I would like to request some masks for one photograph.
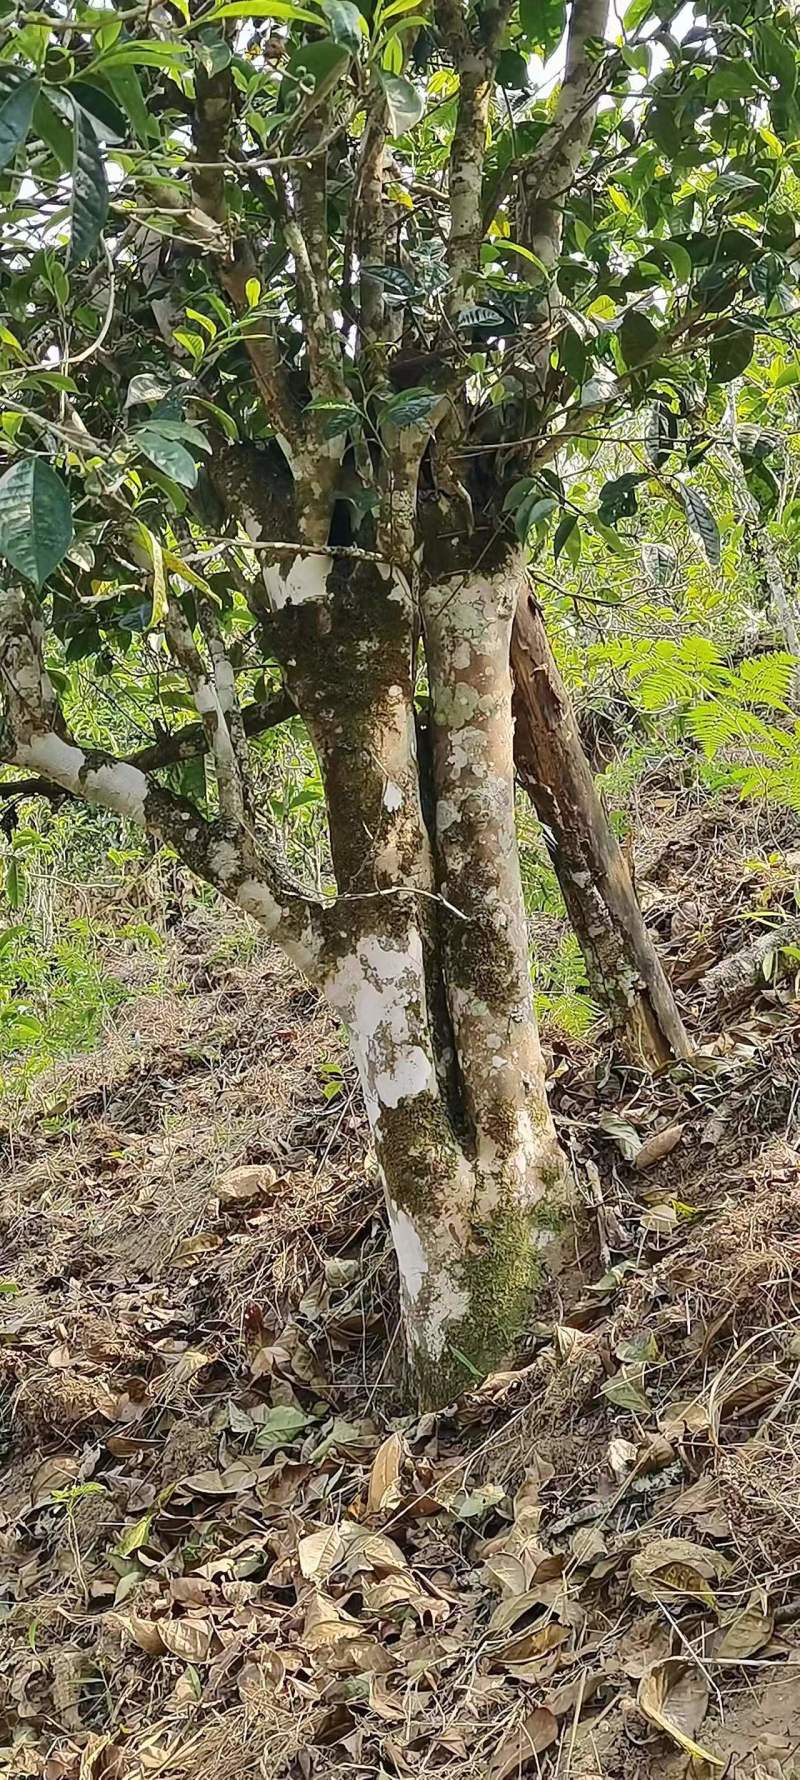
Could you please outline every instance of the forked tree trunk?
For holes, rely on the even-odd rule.
[[[271,569],[264,574],[273,614],[270,627],[292,694],[309,727],[324,773],[338,894],[321,974],[324,991],[350,1032],[383,1181],[398,1264],[409,1364],[419,1402],[440,1403],[512,1357],[524,1333],[561,1230],[569,1226],[568,1174],[547,1105],[545,1078],[531,998],[526,930],[514,830],[510,642],[514,594],[508,574],[468,577],[430,588],[422,601],[432,703],[435,830],[431,835],[423,817],[413,711],[413,611],[407,586],[398,571],[348,563],[343,571],[319,555],[303,562],[303,576]]]
[[[551,650],[541,613],[527,587],[519,599],[512,637],[512,662],[514,678],[515,763],[519,779],[553,838],[553,861],[566,908],[585,960],[591,992],[608,1015],[630,1059],[650,1069],[675,1058],[689,1056],[691,1048],[670,987],[645,924],[627,866],[598,793],[580,739],[569,696]]]

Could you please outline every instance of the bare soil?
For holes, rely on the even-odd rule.
[[[579,1180],[574,1267],[531,1327],[528,1348],[510,1368],[438,1415],[404,1415],[394,1276],[353,1073],[328,1013],[272,954],[220,964],[218,923],[197,912],[175,934],[173,987],[128,1002],[96,1052],[55,1070],[6,1124],[0,1228],[0,1767],[14,1780],[222,1780],[439,1774],[481,1780],[547,1773],[582,1780],[800,1776],[800,1012],[792,957],[774,956],[730,1007],[702,995],[702,980],[715,964],[796,910],[800,822],[688,801],[656,812],[640,852],[640,887],[698,1036],[698,1057],[652,1081],[617,1062],[606,1043],[577,1047],[551,1035],[551,1096]]]

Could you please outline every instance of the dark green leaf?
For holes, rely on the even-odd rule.
[[[405,268],[391,263],[386,265],[367,263],[361,268],[361,276],[382,284],[388,302],[407,302],[417,294],[417,287],[414,280]]]
[[[137,447],[150,462],[182,487],[193,488],[197,483],[198,471],[194,460],[184,446],[178,441],[145,427],[137,431],[132,437]]]
[[[321,400],[317,400],[307,404],[306,413],[315,413],[318,417],[319,432],[324,439],[330,440],[343,435],[353,428],[360,428],[363,424],[363,416],[355,404]]]
[[[74,103],[74,141],[71,207],[71,228],[67,264],[71,268],[93,255],[107,218],[109,198],[105,168],[97,137],[91,119]]]
[[[710,348],[709,361],[710,374],[713,381],[720,383],[731,381],[741,375],[752,359],[755,343],[755,334],[748,329],[735,327],[727,329],[712,340]]]
[[[0,169],[12,160],[18,149],[26,139],[33,115],[34,107],[39,91],[39,82],[35,79],[25,79],[14,85],[0,103]]]
[[[559,504],[555,496],[539,496],[535,488],[533,493],[517,507],[514,518],[515,532],[523,542],[533,527],[547,519]]]
[[[124,142],[127,132],[126,118],[115,103],[103,89],[82,81],[72,82],[68,90],[71,98],[90,119],[97,137],[101,140],[117,143]]]
[[[381,419],[399,429],[420,425],[429,419],[441,398],[434,392],[425,388],[416,387],[398,393],[387,400],[382,409]]]
[[[61,166],[66,170],[71,170],[73,162],[73,133],[71,127],[53,106],[46,92],[41,91],[36,101],[33,116],[34,129],[55,155]]]
[[[423,115],[425,104],[423,95],[408,79],[381,71],[379,76],[386,100],[389,133],[393,136],[402,136],[415,126]]]
[[[680,491],[689,524],[699,537],[710,566],[716,566],[720,563],[721,545],[719,529],[713,514],[703,495],[688,485],[682,484]]]
[[[537,51],[546,59],[558,46],[564,33],[566,21],[566,0],[520,0],[519,13],[520,25],[526,46]]]
[[[658,332],[650,318],[640,309],[629,309],[623,318],[618,334],[619,343],[625,365],[630,368],[635,368],[653,355],[657,348],[659,339]]]
[[[456,322],[457,328],[470,330],[477,328],[495,333],[502,331],[508,332],[513,325],[506,314],[499,309],[486,304],[472,304],[459,311]]]
[[[788,36],[781,33],[772,24],[761,22],[755,26],[755,45],[760,65],[777,80],[781,93],[790,96],[794,93],[797,83],[797,64],[796,55]]]
[[[568,545],[578,523],[577,514],[568,513],[563,516],[558,525],[553,540],[553,554],[555,562]]]
[[[530,87],[528,60],[516,50],[506,49],[501,52],[497,62],[496,79],[499,85],[512,91],[527,91]]]
[[[0,480],[0,552],[15,569],[39,588],[62,559],[71,544],[73,533],[70,497],[66,487],[59,475],[41,458],[20,458]]]
[[[663,404],[659,403],[652,410],[648,420],[645,437],[645,448],[648,458],[656,468],[660,468],[669,456],[677,435],[677,416]]]
[[[344,45],[335,43],[330,37],[322,40],[306,44],[294,51],[290,58],[282,86],[282,101],[291,106],[296,105],[298,85],[304,92],[313,93],[321,89],[328,90],[347,70],[350,60],[349,52]]]

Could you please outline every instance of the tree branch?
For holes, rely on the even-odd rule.
[[[220,809],[225,818],[234,823],[241,822],[244,812],[244,792],[240,768],[215,676],[208,672],[193,637],[191,628],[177,599],[170,593],[165,623],[165,634],[171,653],[186,677],[208,740],[208,748],[214,760]]]
[[[199,209],[220,227],[229,227],[224,173],[221,162],[234,117],[234,89],[229,67],[210,77],[198,63],[195,72],[195,102],[192,121],[192,135],[197,161],[192,167],[192,194]],[[301,412],[293,397],[275,337],[266,332],[267,325],[261,317],[257,332],[243,328],[243,340],[260,394],[279,439],[286,440],[287,456],[302,434]],[[218,274],[222,285],[238,312],[246,315],[248,308],[246,289],[249,280],[258,276],[257,264],[250,244],[242,235],[232,242],[227,259],[218,262]]]
[[[42,656],[40,626],[29,601],[16,589],[0,590],[0,678],[4,694],[3,758],[30,770],[85,803],[110,810],[172,846],[180,859],[224,896],[253,917],[307,975],[315,975],[320,967],[326,927],[324,906],[306,897],[276,854],[255,839],[247,826],[224,819],[207,822],[189,800],[176,796],[153,782],[140,768],[103,751],[80,748],[66,729]]]
[[[517,238],[551,272],[560,254],[563,227],[562,202],[573,182],[582,155],[590,140],[595,122],[598,102],[605,85],[588,50],[589,41],[604,38],[608,18],[609,0],[573,0],[567,40],[565,69],[551,129],[546,131],[519,178],[517,204],[518,209]]]

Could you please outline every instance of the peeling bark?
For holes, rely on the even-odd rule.
[[[655,1069],[674,1057],[689,1056],[691,1047],[652,938],[645,925],[628,869],[598,794],[580,740],[569,697],[552,654],[540,611],[525,585],[518,600],[512,645],[514,679],[515,758],[518,775],[541,820],[548,825],[554,840],[554,864],[567,911],[585,958],[591,992],[609,1016],[631,1062]]]

